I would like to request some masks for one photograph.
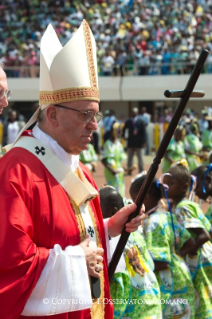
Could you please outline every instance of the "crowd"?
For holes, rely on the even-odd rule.
[[[88,21],[94,34],[97,46],[98,70],[99,75],[123,75],[127,74],[136,75],[175,74],[190,73],[197,59],[202,48],[206,48],[212,51],[212,0],[193,0],[189,1],[181,0],[164,1],[148,0],[111,0],[107,1],[101,0],[84,1],[52,0],[47,1],[29,0],[9,0],[0,4],[0,59],[5,65],[8,77],[37,77],[39,73],[39,62],[40,40],[44,31],[49,23],[53,25],[63,45],[67,42],[76,31],[83,19]],[[210,53],[204,72],[212,73],[212,57]]]

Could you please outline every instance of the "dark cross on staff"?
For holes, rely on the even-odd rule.
[[[179,97],[181,98],[166,132],[162,140],[152,164],[148,172],[144,182],[140,190],[135,202],[137,206],[136,210],[130,215],[127,222],[131,221],[135,217],[138,215],[143,202],[157,172],[160,162],[163,157],[173,135],[176,128],[185,108],[188,101],[190,97],[200,97],[204,96],[204,91],[193,91],[195,85],[198,79],[203,67],[209,53],[206,49],[202,50],[197,62],[193,70],[185,89],[182,91],[165,91],[165,97]],[[108,269],[109,280],[111,281],[118,263],[128,239],[130,234],[126,231],[124,226],[121,236],[114,253]]]
[[[92,238],[94,234],[94,231],[92,227],[90,225],[87,230],[88,233]]]
[[[36,151],[35,151],[38,156],[40,152],[41,153],[43,157],[44,154],[45,156],[45,148],[43,147],[39,148],[37,145],[35,148]]]

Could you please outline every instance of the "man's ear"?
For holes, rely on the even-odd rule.
[[[58,126],[58,111],[56,107],[52,105],[48,107],[46,111],[46,118],[48,122],[50,125],[50,126],[54,127]]]
[[[208,186],[207,185],[208,189],[210,189],[211,191],[212,185],[212,177],[209,175],[207,175],[206,178],[206,182]]]

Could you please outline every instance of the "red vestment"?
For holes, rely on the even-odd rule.
[[[28,317],[20,315],[32,291],[36,284],[47,261],[49,253],[49,249],[53,248],[55,244],[59,244],[64,250],[68,245],[77,245],[81,242],[76,216],[67,194],[45,167],[35,156],[25,149],[17,147],[9,151],[0,161],[0,223],[1,227],[0,238],[0,319],[35,318],[43,319],[48,316],[36,317]],[[106,249],[103,220],[98,197],[89,202],[94,213],[101,244],[105,251],[103,264],[104,270],[104,298],[110,299],[108,276],[107,275]],[[56,319],[86,319],[91,318],[90,313],[90,308],[85,310],[72,312],[51,316]],[[113,318],[113,310],[112,305],[105,303],[104,311],[106,319]],[[80,162],[80,166],[89,182],[96,188],[95,182],[87,169]]]

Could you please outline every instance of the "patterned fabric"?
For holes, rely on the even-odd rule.
[[[212,206],[210,205],[205,215],[206,219],[207,218],[211,225],[212,227]]]
[[[147,247],[151,254],[154,261],[167,262],[169,267],[167,269],[155,272],[160,287],[161,295],[163,302],[162,306],[163,310],[163,318],[167,319],[176,318],[194,318],[195,314],[195,297],[194,288],[189,270],[184,260],[175,252],[174,237],[174,233],[170,213],[162,212],[158,211],[150,215],[144,222],[144,236],[146,240]],[[177,247],[178,251],[191,236],[187,230],[183,228],[178,224],[174,215],[173,216],[173,225],[175,232]]]
[[[116,170],[118,169],[120,172],[115,175],[113,175],[105,166],[104,170],[105,176],[107,183],[108,184],[114,187],[121,195],[123,198],[125,195],[124,172],[124,171],[122,167],[122,161],[126,159],[126,155],[124,151],[123,147],[119,140],[116,140],[116,142],[112,142],[111,140],[107,140],[104,144],[103,155],[103,159],[104,157],[107,161],[107,162],[112,168]]]
[[[154,263],[147,249],[145,241],[142,235],[138,231],[134,233],[131,233],[124,250],[124,256],[126,264],[126,271],[117,273],[114,276],[110,286],[111,297],[114,302],[114,319],[122,318],[135,319],[141,318],[144,319],[160,319],[162,315],[160,301],[160,289],[155,275],[153,271],[154,269]],[[123,299],[123,303],[119,301]]]
[[[212,244],[208,241],[199,249],[197,255],[186,255],[186,262],[191,273],[193,279],[193,283],[196,290],[196,318],[212,318]],[[175,214],[178,222],[186,228],[190,229],[193,228],[200,228],[205,229],[210,233],[211,226],[208,220],[204,215],[198,204],[195,203],[188,200],[182,200],[177,206],[175,210]],[[194,232],[190,231],[193,238],[197,237]]]
[[[210,130],[205,130],[204,132],[203,130],[202,137],[202,143],[205,148],[207,148],[208,151],[211,151],[212,149],[212,131]]]
[[[167,149],[167,153],[168,157],[172,159],[174,161],[178,161],[182,158],[186,158],[184,150],[184,145],[182,141],[176,142],[177,141],[173,138],[170,142],[170,143]],[[164,158],[162,164],[162,172],[164,173],[170,168],[171,164],[168,160]]]
[[[199,153],[199,152],[202,148],[202,144],[197,136],[193,134],[189,134],[185,137],[184,142],[184,149],[194,153]],[[189,154],[186,154],[186,158],[188,162],[190,171],[192,171],[197,167],[200,165],[200,160],[198,156]]]
[[[80,157],[79,157],[81,162],[84,164],[85,164],[97,161],[98,158],[97,157],[96,153],[92,144],[89,144],[88,147],[88,149],[84,150],[80,153]]]

